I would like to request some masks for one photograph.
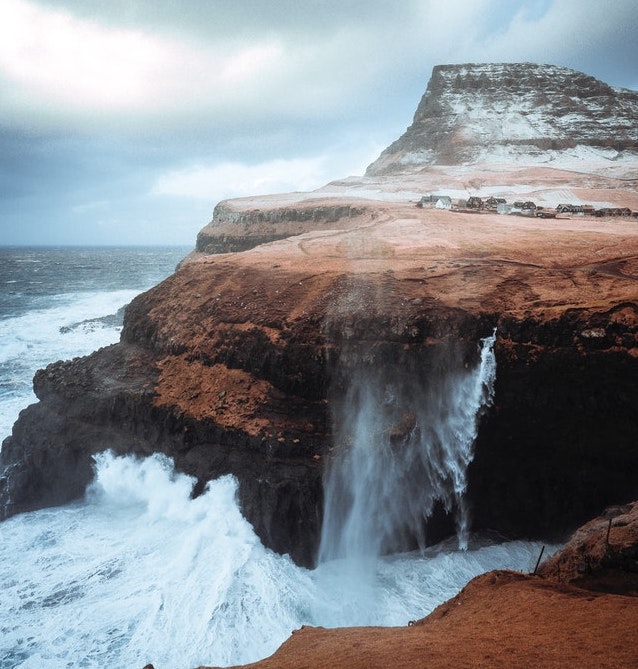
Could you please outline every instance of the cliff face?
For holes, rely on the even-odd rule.
[[[215,208],[211,222],[200,231],[197,237],[195,253],[212,254],[244,251],[259,245],[317,229],[333,229],[335,225],[352,224],[374,216],[374,211],[364,205],[337,200],[329,201],[315,197],[285,207],[278,203],[262,205],[242,206],[242,201],[222,201]]]
[[[436,164],[453,165],[483,162],[507,162],[514,160],[525,162],[551,163],[586,155],[615,160],[625,157],[635,159],[638,153],[638,92],[613,88],[590,76],[563,67],[525,63],[436,65],[410,127],[402,137],[389,146],[367,170],[368,175],[394,173]]]
[[[173,457],[177,468],[197,478],[196,495],[210,479],[229,472],[239,479],[239,499],[244,513],[266,545],[310,566],[316,557],[323,506],[323,475],[327,463],[348,443],[338,443],[333,418],[347,414],[350,383],[357,377],[412,380],[427,392],[429,379],[476,362],[479,340],[496,330],[496,385],[493,406],[482,419],[468,476],[467,494],[475,529],[488,528],[513,536],[552,537],[596,514],[605,506],[638,497],[637,461],[638,351],[638,225],[635,218],[607,220],[561,217],[550,220],[416,208],[414,202],[425,192],[511,193],[516,199],[604,202],[638,209],[635,163],[626,162],[622,176],[606,176],[582,159],[577,173],[519,166],[487,170],[465,164],[456,169],[424,168],[430,162],[469,161],[515,147],[517,157],[536,155],[549,159],[573,146],[613,147],[627,158],[637,146],[636,96],[562,68],[526,65],[437,67],[410,129],[371,166],[367,177],[332,184],[314,193],[251,198],[222,203],[199,236],[195,252],[171,278],[136,299],[127,307],[121,342],[82,359],[55,363],[35,375],[34,386],[39,402],[22,412],[0,454],[0,517],[78,498],[92,476],[92,454],[106,449],[143,456],[158,451]],[[433,542],[454,530],[450,512],[439,505],[426,523],[427,539]],[[383,426],[395,449],[406,446],[402,438],[413,426],[408,415],[402,423]]]
[[[53,364],[37,374],[33,383],[40,402],[23,411],[2,451],[0,497],[3,515],[64,502],[81,495],[91,475],[91,453],[106,449],[143,456],[158,450],[173,457],[178,468],[198,478],[197,491],[210,479],[228,472],[238,476],[241,507],[265,544],[307,565],[315,559],[323,504],[322,471],[333,447],[332,409],[345,399],[354,366],[393,367],[398,375],[425,379],[451,347],[467,365],[476,360],[478,340],[496,330],[497,385],[493,408],[482,423],[469,476],[469,496],[476,528],[492,528],[514,536],[551,536],[599,512],[602,507],[637,495],[635,471],[638,352],[638,305],[636,301],[638,230],[631,222],[542,221],[417,209],[413,204],[394,204],[358,227],[308,233],[240,253],[210,256],[188,263],[160,285],[135,299],[127,309],[121,343],[81,359]],[[427,529],[432,542],[453,530],[452,520],[439,508]]]

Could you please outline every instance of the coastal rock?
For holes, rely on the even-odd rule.
[[[196,494],[211,479],[228,472],[238,477],[241,508],[265,544],[309,566],[315,559],[321,518],[323,464],[333,446],[331,411],[345,396],[352,365],[394,365],[398,374],[426,374],[453,347],[459,360],[476,361],[478,342],[496,327],[497,378],[494,405],[482,422],[469,475],[468,495],[476,528],[491,528],[513,536],[549,537],[567,531],[608,505],[635,498],[638,319],[636,296],[638,233],[635,223],[528,219],[419,209],[405,202],[382,206],[382,215],[358,227],[308,233],[239,253],[207,256],[184,264],[173,276],[133,301],[127,308],[121,342],[81,359],[56,363],[35,375],[34,386],[40,402],[24,410],[3,447],[0,492],[4,515],[74,499],[91,476],[91,454],[105,449],[142,456],[161,451],[173,458],[178,469],[196,477]],[[432,542],[453,531],[453,522],[441,511],[427,528]]]
[[[624,505],[610,507],[600,516],[581,527],[577,530],[563,549],[543,563],[538,571],[541,576],[558,582],[577,586],[591,590],[614,593],[629,596],[638,596],[638,501]]]

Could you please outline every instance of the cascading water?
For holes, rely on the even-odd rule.
[[[334,416],[336,437],[333,455],[326,471],[324,519],[319,557],[319,563],[337,559],[367,560],[388,553],[425,545],[424,524],[438,502],[455,515],[459,549],[468,547],[469,513],[466,502],[467,468],[472,459],[480,415],[492,402],[496,366],[493,347],[496,336],[496,331],[482,341],[477,365],[467,368],[456,351],[450,350],[434,365],[429,365],[427,377],[395,366],[382,365],[380,369],[362,364],[355,365],[343,402],[339,402]]]

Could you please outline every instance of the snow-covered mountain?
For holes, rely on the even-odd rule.
[[[441,65],[434,67],[427,89],[416,111],[412,125],[369,166],[367,172],[369,176],[408,171],[429,165],[451,165],[490,162],[560,163],[584,157],[613,161],[638,160],[638,91],[614,88],[590,76],[564,67],[526,63],[490,64]]]

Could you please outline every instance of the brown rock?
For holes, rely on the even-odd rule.
[[[565,548],[542,564],[538,572],[543,577],[562,583],[577,585],[582,588],[593,590],[633,596],[638,596],[638,501],[626,505],[611,507],[600,516],[578,529],[567,544]]]

